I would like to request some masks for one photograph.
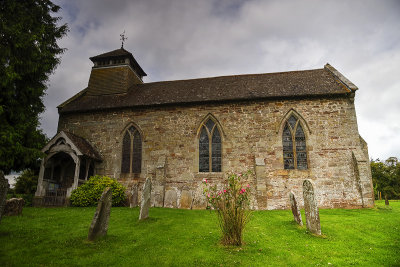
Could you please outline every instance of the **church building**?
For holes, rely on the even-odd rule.
[[[350,208],[373,207],[374,199],[367,144],[359,134],[354,103],[357,87],[329,64],[319,69],[274,73],[239,75],[144,83],[142,78],[147,75],[130,52],[122,48],[90,58],[93,64],[87,88],[58,106],[59,118],[57,133],[43,149],[45,156],[42,161],[35,201],[37,205],[52,205],[63,204],[73,190],[93,175],[106,175],[116,179],[125,186],[132,206],[138,205],[143,184],[146,178],[152,179],[152,206],[193,209],[206,207],[202,182],[204,178],[213,183],[220,184],[230,171],[237,173],[253,170],[253,175],[250,184],[252,191],[252,209],[286,209],[290,207],[289,194],[292,190],[302,206],[302,184],[305,179],[310,179],[314,185],[318,205],[322,208]]]

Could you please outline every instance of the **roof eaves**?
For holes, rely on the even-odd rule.
[[[201,100],[189,101],[167,102],[163,103],[159,102],[155,102],[150,104],[134,105],[123,105],[112,107],[88,107],[69,110],[61,110],[60,113],[64,114],[82,112],[93,112],[109,110],[131,109],[142,108],[146,109],[148,108],[168,106],[178,106],[187,105],[191,106],[193,105],[214,104],[235,103],[239,102],[260,101],[276,100],[295,99],[309,99],[331,97],[340,97],[348,95],[348,93],[330,93],[326,94],[306,94],[302,95],[280,96],[252,97],[242,98],[230,98],[215,100]]]

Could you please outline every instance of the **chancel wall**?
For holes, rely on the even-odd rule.
[[[57,131],[67,131],[84,138],[100,153],[103,161],[95,166],[95,173],[116,178],[127,187],[128,192],[135,203],[140,199],[142,185],[146,178],[150,177],[153,183],[152,202],[154,206],[181,208],[202,208],[206,205],[202,192],[202,180],[207,178],[210,183],[221,183],[229,172],[241,173],[250,170],[254,173],[250,182],[252,193],[252,206],[256,209],[285,209],[290,208],[289,194],[291,190],[298,196],[302,196],[302,181],[309,178],[314,183],[318,205],[323,208],[345,208],[368,207],[373,206],[373,193],[370,174],[367,167],[368,159],[366,143],[359,137],[353,96],[312,98],[243,102],[190,105],[163,106],[143,108],[132,108],[80,113],[61,113]],[[282,133],[285,122],[292,114],[299,119],[306,137],[307,169],[284,169]],[[206,118],[212,118],[217,124],[221,132],[222,154],[221,172],[199,172],[199,129]],[[125,131],[132,125],[141,133],[142,144],[141,174],[121,174],[122,147]],[[301,197],[298,197],[299,205],[303,205]]]

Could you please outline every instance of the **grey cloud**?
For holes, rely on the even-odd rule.
[[[195,1],[180,0],[114,1],[75,0],[58,2],[63,8],[61,15],[71,28],[69,35],[61,41],[61,46],[68,48],[60,66],[50,80],[50,86],[45,101],[47,109],[43,115],[42,126],[49,137],[55,134],[57,123],[57,113],[56,106],[87,86],[91,65],[89,57],[118,48],[120,44],[119,35],[124,29],[128,37],[125,48],[133,53],[138,62],[148,74],[144,82],[224,75],[270,72],[318,68],[329,62],[359,87],[356,103],[360,132],[369,144],[370,155],[375,158],[400,157],[400,144],[397,140],[399,123],[395,120],[400,111],[399,99],[400,91],[397,72],[400,68],[400,1],[261,1],[256,0],[244,1],[213,0]]]

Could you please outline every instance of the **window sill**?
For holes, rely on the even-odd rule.
[[[124,179],[133,178],[139,178],[141,177],[141,173],[120,173],[120,178]]]
[[[194,174],[195,178],[200,179],[205,179],[203,178],[211,179],[215,178],[216,179],[220,179],[224,174],[224,172],[198,172]]]

